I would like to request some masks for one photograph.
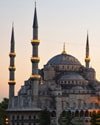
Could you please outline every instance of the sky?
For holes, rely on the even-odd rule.
[[[37,8],[39,28],[39,40],[40,38],[39,53],[40,61],[39,68],[41,68],[47,63],[49,59],[56,55],[61,53],[63,48],[63,44],[65,41],[66,47],[66,52],[74,56],[80,61],[82,65],[84,65],[86,38],[87,34],[87,30],[89,35],[90,50],[90,54],[91,60],[90,67],[92,67],[96,70],[97,78],[99,81],[100,79],[100,54],[99,56],[100,50],[100,0],[37,0]],[[32,34],[32,28],[34,9],[34,0],[0,0],[0,100],[5,97],[8,97],[8,92],[9,88],[8,83],[9,77],[9,73],[8,69],[9,65],[9,60],[10,42],[11,36],[12,22],[14,22],[15,35],[16,51],[16,87],[15,85],[16,91],[16,95],[20,88],[24,83],[24,81],[28,79],[30,77],[31,73],[31,63],[30,59],[32,54],[32,48],[31,44]]]

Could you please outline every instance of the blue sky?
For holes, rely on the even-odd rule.
[[[55,55],[61,53],[62,51],[64,41],[66,44],[66,52],[74,56],[79,59],[79,60],[84,66],[85,48],[87,31],[87,29],[89,33],[90,45],[90,51],[91,61],[90,66],[95,68],[95,69],[97,73],[97,77],[100,81],[100,70],[99,66],[100,62],[100,55],[99,57],[100,49],[100,0],[62,0],[64,1],[58,0],[37,0],[38,21],[39,23],[39,38],[41,41],[39,48],[39,55],[41,59],[40,64],[40,68],[42,68],[44,64],[46,64],[49,59]],[[34,8],[34,0],[0,0],[0,39],[1,43],[0,50],[0,80],[1,78],[0,87],[0,98],[4,97],[8,95],[8,79],[9,73],[8,75],[9,59],[9,52],[11,33],[12,22],[14,21],[15,30],[16,52],[16,83],[17,81],[16,88],[16,93],[22,84],[23,86],[24,80],[27,80],[31,73],[31,64],[30,60],[32,48],[30,43],[32,38],[32,27]]]

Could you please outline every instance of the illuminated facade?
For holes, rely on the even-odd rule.
[[[77,58],[67,53],[66,54],[65,45],[64,46],[62,53],[55,56],[48,61],[46,65],[44,65],[43,69],[39,69],[38,66],[40,59],[38,55],[38,47],[40,42],[38,39],[38,24],[36,6],[35,8],[33,24],[33,37],[31,42],[32,46],[32,55],[31,59],[32,67],[32,73],[28,80],[25,81],[24,84],[19,91],[17,96],[14,95],[15,77],[14,79],[15,67],[14,63],[15,55],[15,49],[14,44],[15,46],[14,37],[14,26],[12,29],[11,45],[10,56],[10,65],[9,70],[10,74],[9,79],[9,105],[8,109],[9,119],[10,125],[38,125],[39,114],[42,110],[46,109],[51,112],[51,124],[58,125],[58,121],[60,114],[64,111],[70,111],[77,114],[78,111],[81,114],[86,115],[90,112],[99,110],[100,108],[100,82],[96,80],[96,73],[94,69],[89,66],[90,61],[89,52],[89,40],[88,35],[87,33],[86,48],[85,66],[82,65]]]

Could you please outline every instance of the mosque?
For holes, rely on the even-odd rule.
[[[31,59],[32,67],[32,71],[31,75],[27,81],[26,79],[18,92],[17,96],[15,96],[15,87],[16,83],[15,78],[15,59],[16,55],[15,50],[14,27],[15,26],[12,27],[11,42],[10,54],[9,55],[10,59],[9,74],[9,80],[8,84],[9,86],[9,105],[7,110],[9,119],[10,125],[39,125],[38,118],[39,120],[39,113],[43,110],[48,110],[51,114],[51,124],[54,125],[59,125],[58,121],[60,114],[64,111],[70,111],[74,113],[75,114],[80,113],[80,115],[88,116],[91,112],[100,110],[100,83],[96,78],[96,74],[95,69],[89,66],[90,62],[89,47],[89,37],[87,33],[86,45],[85,66],[81,64],[81,63],[77,58],[72,55],[68,54],[65,49],[65,44],[63,50],[60,54],[56,55],[49,60],[45,66],[41,69],[40,70],[38,66],[40,59],[38,55],[38,48],[40,41],[38,38],[38,26],[37,9],[35,5],[33,24],[33,37],[31,41],[32,47],[32,55]]]

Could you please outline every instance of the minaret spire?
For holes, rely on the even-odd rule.
[[[36,5],[36,1],[35,3],[34,17],[33,22],[33,38],[31,42],[32,46],[32,55],[31,59],[32,65],[32,69],[31,80],[34,81],[33,84],[33,93],[36,97],[38,94],[38,86],[40,78],[38,66],[38,64],[40,60],[40,58],[38,56],[38,46],[40,42],[38,39],[38,23],[37,14]]]
[[[14,46],[15,42],[14,37],[14,23],[12,23],[12,29],[11,42],[11,52],[13,53],[15,50],[15,46],[14,48],[15,44]]]
[[[89,54],[89,37],[87,32],[87,34],[86,47],[86,57],[85,58],[86,68],[89,68],[90,59]]]
[[[35,9],[34,13],[33,26],[33,39],[38,39],[38,22],[37,15],[36,2],[35,3]]]
[[[64,49],[66,49],[65,44],[64,42],[63,47],[63,49],[62,54],[66,54],[66,50]]]
[[[14,60],[16,55],[15,52],[15,45],[14,32],[14,26],[12,23],[12,29],[11,40],[10,53],[9,55],[10,59],[9,73],[9,83],[8,81],[9,87],[9,99],[13,97],[14,95],[15,88],[14,87],[16,82],[15,81],[15,73],[16,67],[15,69],[15,64]]]

